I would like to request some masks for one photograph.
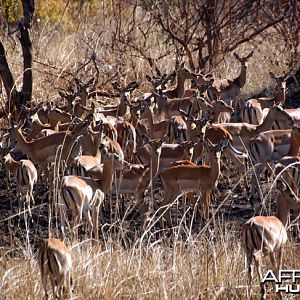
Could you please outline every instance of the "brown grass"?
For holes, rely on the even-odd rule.
[[[219,224],[210,230],[187,241],[176,239],[168,245],[164,244],[163,240],[158,240],[152,243],[146,243],[137,241],[135,245],[129,249],[122,247],[120,242],[112,237],[103,243],[95,244],[88,240],[72,245],[72,253],[74,265],[73,275],[74,285],[73,295],[78,299],[246,299],[246,291],[247,277],[244,269],[243,250],[239,239],[240,233],[238,228],[230,227],[225,224]],[[1,252],[0,277],[0,291],[2,299],[41,299],[43,294],[40,282],[39,272],[35,257],[27,250],[20,248],[17,257],[10,257],[9,253]],[[297,268],[298,262],[299,245],[290,243],[285,247],[284,264],[285,269]],[[267,258],[265,262],[264,273],[271,265]],[[257,276],[255,286],[255,292],[259,294]],[[274,296],[270,286],[269,294]]]

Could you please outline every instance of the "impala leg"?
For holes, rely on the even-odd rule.
[[[143,200],[143,192],[142,194],[137,196],[137,206],[136,208],[139,215],[140,215],[143,219],[145,215],[152,210],[153,210],[153,208],[154,204],[152,202],[152,208],[150,208],[148,204]]]
[[[69,271],[67,271],[65,275],[65,285],[63,287],[63,293],[64,299],[72,299],[72,290],[71,292],[72,284],[72,280],[71,275]]]
[[[89,209],[84,209],[83,212],[85,218],[87,222],[87,223],[89,238],[92,239],[93,229],[93,224],[91,214]]]
[[[246,256],[247,263],[248,269],[248,281],[247,294],[247,298],[252,299],[253,297],[253,285],[252,287],[253,279],[253,264],[252,260],[253,258],[252,254],[250,254]]]
[[[61,274],[57,276],[56,284],[57,286],[57,295],[58,299],[64,299],[64,283],[65,279],[64,274]]]
[[[47,300],[49,296],[48,293],[48,278],[47,271],[46,273],[44,269],[43,272],[41,269],[41,277],[42,285],[44,290],[45,298]],[[47,266],[43,265],[43,269],[44,268]]]
[[[72,209],[72,219],[70,223],[71,228],[72,232],[72,239],[76,241],[78,240],[78,229],[79,223],[82,219],[83,209],[83,207],[79,208],[76,206]]]
[[[53,299],[59,299],[57,293],[58,292],[57,289],[56,280],[53,275],[52,273],[52,276],[48,276],[50,277],[50,281],[52,289]]]
[[[251,197],[252,199],[255,198],[256,190],[258,193],[260,198],[262,199],[263,196],[262,195],[260,185],[260,176],[265,166],[265,164],[259,164],[254,166],[254,172],[252,176],[251,194]]]
[[[171,212],[170,207],[167,206],[171,204],[170,203],[175,199],[176,194],[173,192],[170,193],[166,192],[165,197],[163,201],[160,205],[159,208],[161,208],[161,210],[158,215],[159,215],[160,219],[161,227],[163,227],[163,215],[165,212],[168,225],[171,225]]]
[[[259,278],[260,286],[261,295],[261,299],[266,299],[266,293],[265,286],[262,282],[262,278],[261,265],[261,251],[257,252],[253,255],[254,257],[256,267]]]
[[[208,220],[209,216],[210,200],[211,192],[209,191],[204,191],[202,194],[203,210],[203,215],[205,220]]]
[[[95,239],[98,240],[99,238],[98,231],[99,227],[98,229],[99,223],[99,212],[100,208],[101,207],[97,206],[93,208],[92,212],[92,216],[94,232]]]
[[[23,199],[23,196],[21,192],[19,187],[17,185],[17,193],[16,193],[18,201],[18,209],[19,219],[20,217],[21,211]]]

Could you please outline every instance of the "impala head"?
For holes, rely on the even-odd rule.
[[[157,155],[161,154],[160,153],[161,147],[163,143],[164,142],[168,141],[168,139],[167,135],[163,137],[160,139],[154,140],[150,140],[149,137],[143,134],[142,137],[145,145],[149,144]]]
[[[207,87],[212,85],[214,81],[214,77],[213,79],[212,74],[209,74],[205,75],[201,73],[197,74],[195,79],[192,79],[192,87],[195,88],[199,86],[205,86]]]
[[[289,209],[300,209],[300,203],[299,199],[296,195],[292,190],[289,185],[286,181],[282,179],[277,181],[277,189],[280,191],[281,195],[280,200],[278,201],[283,201],[283,204]]]
[[[106,159],[110,159],[112,160],[114,164],[114,168],[117,170],[122,170],[123,168],[123,159],[116,153],[109,152],[108,146],[102,143],[101,143],[99,147],[99,149],[101,153]]]
[[[59,96],[63,99],[66,99],[69,104],[73,104],[72,103],[75,99],[77,95],[78,94],[63,92],[59,92]]]
[[[292,117],[280,106],[279,105],[275,105],[275,103],[273,103],[269,110],[268,115],[272,115],[275,121],[276,120],[282,120],[287,121],[288,125],[292,127],[294,123],[294,121]]]
[[[270,75],[272,79],[274,79],[276,82],[276,90],[280,90],[284,92],[285,92],[286,88],[286,79],[289,77],[283,76],[275,76],[273,72],[269,72]]]
[[[193,79],[197,78],[196,74],[195,74],[190,71],[185,67],[184,63],[182,63],[178,69],[177,72],[178,75],[186,79]]]
[[[228,144],[229,140],[227,139],[223,139],[220,143],[215,145],[213,144],[212,144],[210,140],[207,139],[203,141],[203,146],[209,149],[216,159],[220,159],[221,155],[221,154],[224,149]]]
[[[213,101],[212,104],[214,108],[215,109],[216,109],[222,112],[228,112],[232,113],[234,110],[235,109],[231,106],[227,104],[222,100],[216,99],[218,100]]]
[[[163,74],[163,75],[159,77],[157,76],[152,76],[146,75],[146,79],[153,85],[154,90],[162,89],[162,90],[166,88],[166,84],[171,80],[172,80],[176,77],[176,73],[175,71],[167,75],[168,74]]]
[[[254,51],[253,49],[247,56],[242,57],[241,58],[238,54],[234,52],[233,54],[236,59],[244,66],[247,66],[247,63],[253,55]]]
[[[140,83],[136,81],[131,81],[133,82],[129,82],[126,87],[121,87],[120,83],[118,82],[112,82],[112,84],[113,88],[119,92],[121,100],[128,104],[130,103],[130,96],[133,91],[139,87]]]

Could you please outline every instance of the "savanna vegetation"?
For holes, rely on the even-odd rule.
[[[282,106],[300,108],[300,58],[300,5],[298,0],[258,1],[220,0],[205,1],[147,0],[102,0],[56,0],[0,0],[0,91],[1,137],[5,136],[12,123],[27,124],[23,113],[40,105],[64,106],[68,95],[80,96],[80,85],[87,92],[86,106],[98,108],[119,103],[121,91],[111,84],[116,81],[122,87],[133,81],[139,83],[129,97],[133,103],[146,92],[151,92],[154,88],[145,75],[160,77],[179,69],[183,61],[192,74],[210,74],[214,79],[237,78],[241,68],[233,53],[243,57],[254,51],[248,65],[246,82],[237,98],[244,101],[253,97],[275,95],[275,82],[268,72],[287,77],[287,99]],[[253,168],[249,167],[244,175],[240,175],[230,161],[222,155],[220,176],[217,188],[213,190],[210,219],[202,219],[201,205],[190,206],[184,211],[181,197],[173,206],[172,226],[163,227],[154,216],[146,227],[139,217],[130,222],[123,215],[133,201],[125,197],[123,210],[118,198],[107,198],[103,205],[99,228],[99,239],[90,239],[84,229],[80,227],[78,240],[71,238],[70,211],[66,212],[66,224],[63,232],[59,209],[51,202],[59,197],[60,180],[56,181],[51,192],[44,176],[39,178],[34,190],[35,203],[32,207],[32,221],[23,213],[18,213],[17,183],[9,180],[3,158],[10,149],[2,137],[1,147],[0,218],[0,299],[42,299],[43,293],[37,261],[37,250],[42,240],[50,236],[62,238],[71,250],[73,262],[73,299],[247,299],[247,273],[241,236],[241,225],[254,214],[275,215],[277,191],[274,177],[261,183],[264,198],[252,205],[249,201],[249,192],[243,184],[244,176],[250,177]],[[300,248],[296,237],[289,232],[289,240],[284,248],[283,265],[285,269],[298,269]],[[163,199],[164,191],[159,181],[146,191],[145,199]],[[254,297],[259,298],[259,283],[256,275],[254,283]],[[272,285],[267,286],[269,300],[277,296]],[[271,267],[270,259],[264,259],[263,272]],[[173,77],[165,88],[169,89],[177,83]],[[298,297],[289,295],[289,300]]]

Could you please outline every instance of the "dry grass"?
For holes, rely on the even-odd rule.
[[[243,251],[240,241],[238,228],[227,228],[226,224],[220,224],[204,234],[185,241],[173,239],[170,244],[161,239],[152,243],[136,242],[134,246],[126,249],[120,245],[121,241],[117,240],[112,236],[103,243],[95,244],[88,240],[72,245],[72,253],[74,264],[73,274],[75,299],[246,299],[246,291],[247,277],[244,268]],[[39,272],[35,257],[27,250],[19,248],[19,255],[12,257],[7,253],[1,252],[0,277],[0,293],[2,299],[41,299],[43,294],[40,282]],[[298,267],[298,261],[299,245],[289,243],[286,247],[284,258],[284,265],[286,269]],[[266,258],[264,272],[271,263]],[[255,285],[255,291],[258,296],[258,282],[256,278]],[[274,295],[269,285],[269,295]]]
[[[235,239],[234,230],[217,236],[203,236],[185,243],[179,240],[175,241],[170,245],[166,246],[160,240],[150,244],[138,243],[128,250],[121,247],[119,242],[112,238],[107,241],[102,245],[93,245],[88,241],[73,245],[72,252],[74,263],[74,293],[78,299],[180,299],[211,298],[218,293],[230,298],[241,298],[245,291],[238,286],[244,284],[242,250],[240,244],[233,243]],[[17,258],[9,259],[7,255],[2,256],[0,273],[1,283],[1,294],[6,299],[25,299],[41,297],[42,293],[39,278],[39,273],[34,258],[25,251]]]

